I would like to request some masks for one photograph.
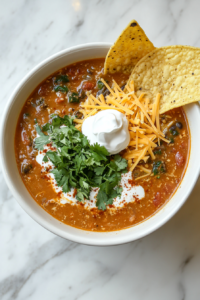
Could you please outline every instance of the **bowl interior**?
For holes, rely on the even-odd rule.
[[[200,114],[198,104],[191,104],[186,106],[185,110],[189,123],[191,134],[191,150],[189,164],[185,175],[177,191],[169,202],[158,212],[153,216],[144,222],[130,228],[118,231],[105,233],[83,231],[64,224],[55,219],[41,208],[33,199],[28,192],[22,181],[18,171],[15,158],[14,141],[15,130],[19,114],[26,100],[30,94],[39,83],[52,73],[63,67],[75,62],[92,58],[105,57],[111,44],[97,43],[92,44],[82,45],[65,50],[51,57],[40,64],[27,75],[17,87],[11,96],[7,104],[3,115],[1,127],[1,162],[4,175],[7,183],[11,191],[18,202],[27,213],[36,221],[44,227],[54,233],[62,237],[73,241],[90,245],[99,245],[103,246],[120,244],[132,241],[142,237],[148,234],[158,228],[163,224],[171,217],[172,217],[185,201],[193,188],[199,175],[200,163],[200,131],[197,129],[200,128]]]

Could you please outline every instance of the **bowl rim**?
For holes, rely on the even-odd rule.
[[[0,161],[2,168],[2,172],[6,182],[14,197],[20,205],[26,212],[29,216],[42,226],[53,233],[63,238],[79,243],[88,245],[103,246],[107,246],[123,244],[139,239],[151,233],[156,230],[167,222],[181,207],[185,202],[189,196],[193,189],[199,177],[200,165],[199,166],[199,170],[194,175],[193,182],[189,189],[185,192],[185,196],[181,199],[178,205],[160,221],[156,222],[154,226],[150,226],[143,234],[135,234],[134,238],[129,234],[124,237],[119,237],[118,241],[115,239],[111,240],[107,240],[103,242],[100,240],[94,240],[88,236],[87,238],[80,236],[78,237],[65,231],[57,229],[53,224],[50,224],[38,215],[34,213],[23,198],[17,191],[11,179],[8,174],[6,169],[6,165],[4,161],[5,153],[3,145],[5,125],[13,103],[14,103],[15,97],[27,81],[35,72],[39,70],[50,62],[57,58],[67,55],[67,54],[84,48],[99,47],[109,47],[113,44],[109,43],[96,42],[90,43],[82,44],[68,48],[56,53],[45,59],[29,71],[22,79],[17,85],[10,96],[7,102],[3,111],[2,116],[0,132]],[[104,234],[105,235],[111,233],[116,233],[123,230],[124,231],[128,230],[129,228],[124,229],[112,232],[99,232],[100,235]],[[89,232],[84,230],[80,229],[78,230]],[[199,110],[199,117],[200,115],[200,108]],[[185,173],[187,173],[187,168]]]

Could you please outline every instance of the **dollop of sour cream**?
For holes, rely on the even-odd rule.
[[[130,141],[130,135],[128,129],[128,121],[125,115],[116,110],[108,109],[99,112],[94,116],[90,116],[83,122],[82,127],[82,133],[87,136],[91,144],[97,143],[106,148],[111,155],[118,153],[127,147]]]

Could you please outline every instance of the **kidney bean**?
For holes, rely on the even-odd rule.
[[[157,192],[154,198],[153,202],[155,206],[159,207],[161,204],[161,193],[159,192]]]
[[[41,96],[45,96],[49,93],[49,89],[48,85],[44,84],[38,89],[38,94]]]
[[[91,82],[84,82],[82,86],[82,89],[85,90],[92,90],[95,86],[95,84]]]
[[[169,130],[172,131],[176,130],[176,125],[172,125],[174,126],[171,126]]]
[[[173,192],[174,188],[174,187],[171,183],[167,182],[164,187],[165,188],[163,188],[166,193],[169,194]]]
[[[182,130],[183,126],[181,122],[177,122],[176,125],[180,130],[181,128]]]

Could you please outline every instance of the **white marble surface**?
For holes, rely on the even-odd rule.
[[[200,179],[187,202],[177,214],[164,226],[152,234],[138,241],[121,246],[104,248],[92,247],[76,244],[60,238],[45,230],[31,219],[20,207],[10,193],[0,171],[0,300],[33,300],[37,299],[50,300],[76,299],[87,300],[93,299],[116,300],[126,299],[147,300],[171,300],[175,299],[186,300],[200,300]],[[175,44],[187,44],[200,47],[200,0],[194,0],[140,0],[59,0],[55,1],[47,0],[14,0],[0,0],[0,64],[1,68],[0,83],[0,115],[13,88],[31,68],[48,56],[67,47],[82,43],[96,41],[113,42],[130,20],[134,18],[140,23],[156,46]]]

